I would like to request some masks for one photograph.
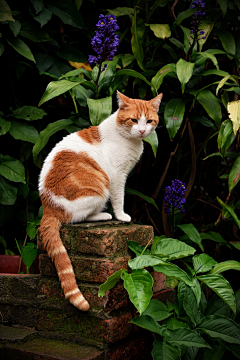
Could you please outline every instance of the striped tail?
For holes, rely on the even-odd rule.
[[[66,250],[60,238],[59,231],[61,225],[60,221],[56,217],[52,216],[43,215],[43,217],[40,226],[40,234],[43,244],[44,249],[46,250],[48,255],[51,259],[55,265],[62,288],[66,299],[69,299],[70,303],[79,309],[83,311],[88,311],[90,306],[80,291],[77,285],[76,280],[71,262]]]

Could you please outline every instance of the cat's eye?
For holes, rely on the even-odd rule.
[[[152,123],[153,120],[147,120],[147,123],[150,123],[148,124]]]
[[[138,123],[138,120],[136,119],[131,119],[132,122],[137,123]]]

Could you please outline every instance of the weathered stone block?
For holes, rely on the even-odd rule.
[[[92,339],[96,341],[101,341],[107,343],[113,343],[127,336],[132,330],[132,326],[129,322],[132,318],[131,312],[124,313],[112,318],[106,319],[102,319],[98,317],[93,317],[88,315],[88,313],[80,312],[74,316],[70,316],[66,314],[53,311],[40,310],[39,321],[37,326],[37,330],[44,331],[52,331],[64,333],[68,333],[77,334],[80,338]]]
[[[93,254],[103,256],[126,255],[128,248],[126,240],[135,241],[142,245],[146,245],[154,237],[153,228],[149,226],[133,224],[127,225],[120,222],[112,221],[114,222],[106,222],[109,224],[101,223],[91,224],[90,228],[87,224],[64,225],[60,231],[61,238],[66,248],[72,252],[75,252],[85,254]],[[40,251],[43,251],[40,236],[38,236],[38,247]]]
[[[70,256],[71,261],[74,269],[75,275],[78,280],[85,281],[101,283],[105,282],[110,275],[122,268],[127,268],[130,256],[118,257],[113,259],[103,258],[82,257]],[[53,263],[51,261],[48,256],[44,254],[40,254],[39,259],[39,269],[41,274],[49,276],[57,276],[56,270]]]
[[[154,293],[152,299],[156,299],[166,304],[167,299],[168,300],[172,303],[174,303],[176,298],[176,291],[174,289],[170,288],[167,288],[158,292]]]
[[[153,288],[153,293],[155,293],[165,288],[166,286],[166,275],[163,274],[159,272],[155,271],[153,277],[154,281]]]

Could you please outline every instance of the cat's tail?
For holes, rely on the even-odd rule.
[[[55,265],[62,288],[64,292],[65,298],[69,299],[70,303],[77,307],[79,309],[83,311],[87,311],[90,307],[88,303],[80,291],[77,285],[76,280],[71,262],[67,252],[62,242],[59,234],[59,230],[61,226],[61,222],[55,217],[50,215],[43,215],[40,226],[40,237],[42,240],[43,246],[46,251],[48,255],[52,260]]]

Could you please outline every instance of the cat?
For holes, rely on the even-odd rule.
[[[131,222],[131,217],[124,212],[124,189],[126,180],[129,173],[138,161],[143,151],[143,139],[153,132],[159,122],[158,113],[159,106],[162,98],[162,93],[149,101],[132,99],[117,91],[119,109],[102,122],[99,126],[94,126],[71,134],[65,137],[54,147],[45,160],[39,177],[39,190],[43,208],[43,215],[40,226],[40,236],[44,248],[54,263],[66,298],[80,310],[85,311],[89,310],[89,304],[83,296],[77,285],[73,269],[67,252],[60,239],[59,230],[63,223],[73,223],[85,221],[98,221],[111,220],[112,216],[108,213],[102,211],[110,197],[111,202],[116,219],[126,222]]]

